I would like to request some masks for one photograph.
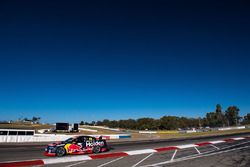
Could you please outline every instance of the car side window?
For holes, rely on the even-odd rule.
[[[82,137],[78,138],[81,140],[78,140],[82,143],[86,142],[86,137]]]
[[[90,137],[87,139],[91,142],[95,142],[95,138],[91,137]]]
[[[70,139],[65,140],[65,143],[72,143],[72,138],[68,138]]]
[[[72,141],[72,143],[78,143],[79,141],[79,139],[78,138],[74,138]]]
[[[81,141],[81,137],[78,137],[77,139],[77,143],[80,143]]]

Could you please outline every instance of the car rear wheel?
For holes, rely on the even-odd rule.
[[[99,146],[95,146],[93,149],[93,153],[100,153],[101,151],[101,147]]]
[[[56,155],[62,157],[60,156],[64,156],[66,152],[66,150],[62,147],[58,147],[56,150]]]

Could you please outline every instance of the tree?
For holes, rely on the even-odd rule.
[[[226,122],[227,122],[225,116],[224,111],[223,113],[222,108],[220,104],[217,104],[216,107],[215,112],[210,112],[206,114],[206,121],[204,123],[206,127],[207,125],[211,127],[220,127],[225,126]]]
[[[110,122],[108,119],[104,119],[102,123],[104,126],[109,126]]]
[[[222,113],[222,108],[220,104],[217,104],[216,107],[216,113]]]
[[[210,112],[206,114],[206,119],[209,127],[216,127],[217,125],[217,120],[216,113],[212,112]]]
[[[42,117],[37,117],[33,116],[31,121],[34,123],[39,123],[39,122],[41,118]]]
[[[249,125],[250,123],[250,113],[249,113],[245,116],[244,117],[242,123],[244,125]]]
[[[84,125],[84,121],[82,121],[81,120],[80,125]]]
[[[146,130],[146,129],[150,130],[154,129],[153,124],[154,126],[154,119],[152,118],[141,118],[137,120],[137,129],[142,130]]]
[[[235,106],[229,106],[225,114],[222,110],[222,106],[218,103],[216,106],[215,112],[210,112],[206,114],[206,117],[200,118],[189,118],[185,117],[169,116],[164,116],[159,119],[147,118],[140,118],[136,120],[132,119],[122,120],[111,120],[105,119],[102,121],[98,121],[97,120],[96,125],[100,125],[109,127],[114,128],[130,129],[143,130],[160,130],[158,129],[165,130],[175,130],[179,128],[184,129],[192,128],[205,127],[209,126],[212,127],[217,127],[224,126],[228,123],[230,125],[236,125],[237,122],[238,124],[240,119],[239,114],[239,109]],[[246,123],[250,118],[249,119],[250,115],[249,113],[249,117],[243,118]]]
[[[137,124],[136,120],[132,119],[127,119],[129,120],[119,120],[118,123],[119,128],[130,129],[136,129]]]
[[[26,121],[31,121],[29,119],[25,117],[23,120]]]
[[[97,121],[96,124],[98,126],[102,126],[103,125],[102,121]]]
[[[178,128],[179,127],[179,123],[178,125],[179,121],[178,122],[179,118],[174,116],[165,116],[161,118],[160,119],[160,129],[174,130]]]
[[[228,107],[228,108],[225,113],[226,118],[229,126],[238,125],[239,121],[241,117],[239,117],[239,113],[240,109],[236,106],[232,106]]]
[[[226,122],[225,115],[222,110],[222,108],[220,104],[217,104],[216,107],[216,119],[215,117],[216,121],[216,126],[218,127],[225,126]]]
[[[109,122],[108,127],[114,128],[119,127],[118,121],[114,120],[113,120]]]

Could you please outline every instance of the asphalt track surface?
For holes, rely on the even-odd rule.
[[[173,157],[175,150],[170,151],[161,153],[155,153],[123,157],[102,159],[89,161],[85,161],[47,165],[48,166],[55,167],[59,166],[72,167],[86,166],[91,167],[100,167],[105,166],[116,167],[121,166],[127,167],[148,166],[148,165],[157,167],[162,166],[193,166],[191,167],[200,166],[250,166],[250,140],[235,141],[227,143],[220,143],[213,146],[209,146],[199,147],[198,152],[195,148],[191,148],[180,150],[179,149]],[[244,134],[239,134],[223,136],[190,139],[147,141],[116,143],[109,143],[112,148],[111,152],[115,152],[135,150],[146,149],[185,144],[189,144],[194,143],[211,140],[216,140],[228,138],[233,137],[240,137],[249,136],[249,132]],[[47,158],[42,155],[45,147],[44,145],[36,144],[0,144],[0,162],[26,160]]]
[[[46,165],[49,167],[82,167],[80,166],[87,167],[170,167],[230,167],[250,167],[250,144],[248,139],[248,142],[244,141],[227,144],[222,144],[218,146],[219,150],[208,147],[200,148],[200,154],[198,154],[196,150],[192,149],[182,150],[176,153],[174,159],[171,161],[175,151],[163,153],[153,153],[149,154],[132,156],[99,160],[89,161],[83,161],[71,163],[58,164],[54,165]]]

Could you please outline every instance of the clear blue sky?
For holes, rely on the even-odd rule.
[[[236,105],[241,109],[240,114],[244,115],[250,112],[250,8],[249,1],[207,1],[165,0],[137,1],[91,1],[87,2],[79,1],[5,1],[0,1],[0,106],[1,120],[14,120],[23,117],[41,116],[43,122],[65,121],[70,122],[100,120],[105,118],[112,119],[121,119],[145,117],[151,117],[158,118],[165,115],[171,115],[193,117],[204,116],[206,112],[214,111],[215,105],[220,102],[224,110],[230,105]]]

